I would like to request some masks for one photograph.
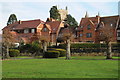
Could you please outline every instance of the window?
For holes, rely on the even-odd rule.
[[[87,27],[88,30],[92,28],[91,27],[89,24]]]
[[[82,35],[84,34],[80,34],[80,37],[84,36]]]
[[[47,28],[44,28],[43,31],[46,32],[47,30]]]
[[[119,31],[117,36],[120,37],[120,33]]]
[[[111,26],[113,26],[112,22],[110,25]]]
[[[31,29],[31,33],[35,33],[35,29]]]
[[[86,37],[88,38],[92,37],[92,33],[86,33]]]
[[[83,28],[83,26],[80,26],[80,28]]]
[[[24,32],[25,33],[29,33],[29,29],[25,29]]]

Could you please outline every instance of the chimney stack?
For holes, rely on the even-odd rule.
[[[19,24],[22,24],[22,22],[23,21],[19,20]]]

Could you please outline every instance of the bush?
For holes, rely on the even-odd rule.
[[[17,57],[19,55],[20,51],[16,49],[10,49],[9,52],[10,57]]]
[[[54,51],[50,50],[52,51],[48,51],[44,53],[44,58],[58,58],[60,54],[60,52],[58,51]]]
[[[31,53],[31,55],[35,54],[36,55],[40,55],[42,51],[40,43],[34,42],[30,44],[26,44],[19,47],[21,48],[19,48],[21,53],[29,53],[27,54]]]
[[[60,52],[59,58],[60,57],[64,57],[66,54],[66,50],[62,49],[55,49],[55,50]]]

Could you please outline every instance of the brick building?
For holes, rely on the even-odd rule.
[[[97,41],[96,36],[97,38],[98,34],[100,34],[99,28],[100,29],[102,27],[112,27],[113,29],[111,33],[114,34],[113,37],[113,42],[118,42],[116,41],[120,42],[120,17],[119,15],[113,16],[100,17],[99,14],[94,17],[89,17],[87,13],[87,11],[85,17],[81,19],[80,24],[77,28],[66,28],[64,27],[64,23],[61,21],[57,21],[53,19],[49,18],[47,18],[46,22],[43,21],[39,19],[34,20],[22,21],[18,21],[3,28],[3,33],[4,35],[4,30],[8,29],[8,30],[12,31],[10,32],[16,36],[15,38],[17,39],[18,43],[22,42],[26,43],[30,43],[34,41],[38,40],[38,36],[40,38],[42,36],[46,37],[52,44],[56,43],[58,36],[61,36],[63,32],[65,32],[70,31],[74,33],[74,38],[73,42],[89,42],[96,43]]]
[[[26,43],[30,43],[34,41],[38,40],[38,37],[43,36],[48,37],[46,38],[50,39],[50,42],[54,43],[56,42],[56,38],[58,34],[61,27],[65,27],[63,26],[63,22],[61,21],[56,21],[52,19],[47,19],[49,20],[45,22],[39,19],[35,20],[21,21],[18,21],[3,28],[2,31],[3,29],[3,33],[4,35],[4,30],[7,30],[5,29],[9,30],[16,35],[15,39],[16,38],[18,43],[22,42]]]
[[[112,33],[113,35],[114,33],[113,37],[112,42],[116,42],[120,40],[119,37],[119,32],[120,30],[118,28],[120,24],[119,21],[120,18],[119,15],[115,16],[111,16],[101,17],[98,15],[95,16],[97,17],[88,17],[88,16],[87,12],[84,19],[83,17],[80,22],[80,25],[79,25],[77,33],[78,37],[79,38],[77,38],[79,42],[90,42],[94,43],[97,42],[96,36],[97,37],[99,33],[99,28],[102,27],[108,27],[108,28],[112,27],[113,28]]]

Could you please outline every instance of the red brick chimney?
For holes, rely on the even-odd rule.
[[[22,24],[22,22],[23,21],[19,20],[19,24]]]

